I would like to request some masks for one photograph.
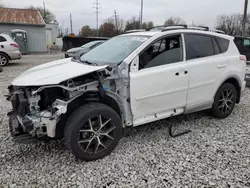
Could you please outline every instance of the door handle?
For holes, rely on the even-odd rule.
[[[224,64],[220,64],[222,65],[219,65],[216,67],[220,68],[224,68],[228,65]]]
[[[178,72],[174,75],[179,76],[179,72]]]
[[[184,74],[187,74],[188,72],[189,71],[184,71]]]

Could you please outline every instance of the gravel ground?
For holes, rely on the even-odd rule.
[[[182,116],[172,118],[131,129],[127,129],[124,137],[112,154],[100,160],[92,162],[82,162],[75,159],[64,146],[63,141],[53,141],[46,144],[42,143],[34,145],[18,145],[12,142],[8,130],[8,121],[6,115],[10,106],[3,96],[6,92],[6,88],[13,78],[25,70],[35,65],[55,59],[62,58],[63,54],[51,55],[24,56],[22,60],[5,67],[0,77],[0,188],[5,187],[110,187],[212,187],[250,187],[250,122],[249,124],[250,114],[249,104],[250,96],[250,90],[247,89],[241,103],[236,108],[232,115],[228,118],[223,120],[218,120],[214,119],[203,112]],[[176,138],[171,138],[168,134],[168,125],[174,124],[176,131],[181,131],[187,129],[191,129],[192,133]]]

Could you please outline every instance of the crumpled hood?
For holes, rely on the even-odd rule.
[[[105,69],[108,65],[102,66],[96,66],[88,65],[72,61],[70,60],[73,58],[65,58],[67,59],[63,59],[43,64],[30,69],[26,71],[13,80],[12,85],[17,86],[34,86],[51,85],[58,84],[63,81],[80,76],[96,71]]]
[[[87,49],[79,47],[77,48],[73,48],[67,51],[66,53],[72,53],[82,51],[87,51]]]

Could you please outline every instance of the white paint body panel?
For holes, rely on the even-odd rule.
[[[93,66],[75,62],[71,61],[71,58],[66,58],[68,59],[63,59],[43,64],[39,66],[37,66],[26,71],[16,78],[12,83],[12,85],[19,86],[34,86],[51,85],[58,84],[63,81],[80,76],[99,70],[105,69],[108,66]]]
[[[131,104],[132,112],[134,116],[134,121],[140,118],[143,118],[147,116],[151,116],[155,114],[175,110],[173,109],[184,108],[186,105],[186,100],[188,88],[188,75],[184,73],[187,68],[187,64],[183,62],[166,65],[141,70],[137,72],[130,72],[130,82]],[[179,76],[174,75],[179,71]]]
[[[224,78],[226,74],[228,67],[228,62],[224,55],[222,54],[218,54],[220,55],[216,55],[208,57],[190,60],[187,61],[189,72],[189,88],[187,102],[187,106],[194,106],[211,101],[213,101],[214,94],[218,87],[218,86]],[[221,65],[226,66],[224,67],[219,68],[217,67]],[[239,60],[239,55],[238,58]]]

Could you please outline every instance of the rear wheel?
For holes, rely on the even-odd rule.
[[[65,133],[65,139],[66,145],[77,158],[87,161],[96,160],[101,158],[111,153],[118,143],[122,135],[122,128],[120,116],[111,108],[103,104],[98,103],[94,103],[85,105],[77,109],[70,117],[66,124]]]
[[[237,93],[236,89],[234,85],[230,83],[226,83],[222,85],[218,91],[215,97],[214,102],[212,109],[212,115],[216,117],[217,118],[222,119],[228,117],[232,112],[235,106],[237,97]]]
[[[4,54],[0,54],[0,66],[4,66],[8,65],[9,61],[9,60],[8,56]]]

